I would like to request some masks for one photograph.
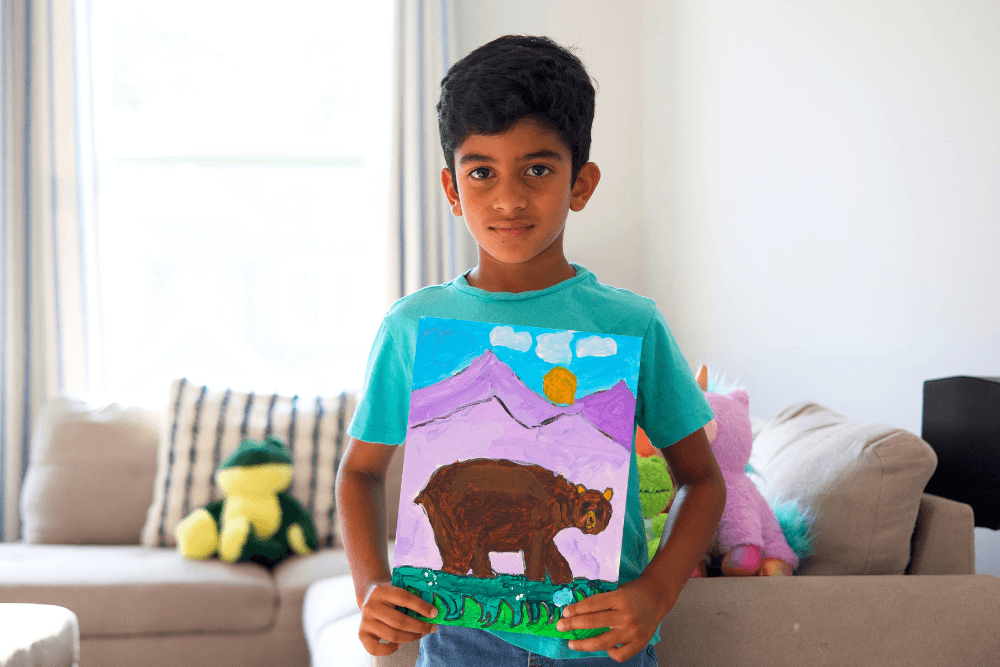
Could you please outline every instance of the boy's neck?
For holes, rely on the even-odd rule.
[[[479,247],[479,264],[465,276],[470,286],[490,292],[503,292],[516,293],[546,289],[576,276],[576,270],[568,261],[562,252],[543,253],[528,262],[517,264],[507,264],[499,262]]]

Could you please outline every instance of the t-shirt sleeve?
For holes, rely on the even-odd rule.
[[[410,367],[405,352],[396,341],[385,318],[379,328],[368,359],[364,387],[348,430],[349,436],[363,441],[394,445],[402,444],[405,439],[411,386]]]
[[[644,430],[654,446],[664,448],[689,435],[709,422],[714,414],[676,342],[662,314],[656,308],[643,338],[638,386],[637,409],[636,413],[638,425]]]

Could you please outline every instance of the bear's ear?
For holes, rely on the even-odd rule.
[[[586,487],[582,485],[578,485],[577,489],[579,493],[583,494],[586,490]]]
[[[603,494],[603,496],[606,500],[610,501],[611,500],[613,495],[613,491],[611,488],[607,488]]]

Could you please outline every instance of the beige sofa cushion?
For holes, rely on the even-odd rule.
[[[313,520],[321,548],[338,544],[338,518],[335,511],[335,475],[348,443],[346,428],[353,415],[355,396],[347,392],[326,397],[259,394],[210,387],[179,379],[172,382],[162,422],[153,499],[149,504],[141,542],[144,546],[176,546],[176,526],[191,510],[224,498],[213,477],[219,465],[245,438],[261,439],[272,433],[286,445],[293,461],[293,480],[288,492],[306,508]]]
[[[273,578],[266,568],[250,563],[225,564],[218,560],[200,561],[185,559],[173,548],[154,549],[137,546],[104,546],[30,545],[0,544],[0,602],[30,602],[62,606],[73,611],[79,619],[81,637],[206,632],[258,632],[269,628],[275,621],[279,599]]]
[[[770,501],[798,500],[813,511],[813,555],[802,562],[799,573],[806,575],[903,574],[910,557],[910,545],[922,492],[936,465],[936,455],[928,444],[909,432],[885,425],[853,423],[822,406],[805,402],[787,408],[761,430],[754,441],[752,463],[762,475],[761,490]]]
[[[137,544],[151,499],[155,474],[159,416],[155,411],[132,406],[125,408],[117,404],[97,407],[78,398],[63,396],[53,400],[42,410],[34,425],[29,464],[22,490],[21,503],[23,540],[30,543],[71,544]]]

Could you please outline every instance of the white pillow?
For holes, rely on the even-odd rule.
[[[800,566],[799,573],[805,575],[842,575],[903,574],[910,559],[911,540],[923,490],[936,465],[936,455],[928,444],[913,434],[891,426],[855,423],[817,404],[802,402],[786,408],[764,427],[755,439],[753,447],[766,498],[770,501],[795,500],[812,511],[813,555]]]
[[[21,494],[22,538],[25,543],[67,544],[138,544],[152,490],[155,474],[159,415],[155,411],[135,406],[124,407],[118,404],[98,406],[78,397],[64,395],[53,399],[42,409],[34,424],[29,463]]]
[[[176,546],[176,526],[190,511],[223,498],[214,478],[215,470],[244,439],[261,440],[271,433],[284,443],[293,460],[293,480],[288,492],[306,508],[314,522],[320,547],[330,547],[338,543],[339,527],[336,513],[334,488],[337,468],[348,444],[347,428],[356,405],[354,394],[346,392],[330,397],[308,397],[235,391],[230,388],[215,389],[181,379],[173,381],[161,429],[158,463],[153,498],[142,533],[142,544],[148,546]]]

